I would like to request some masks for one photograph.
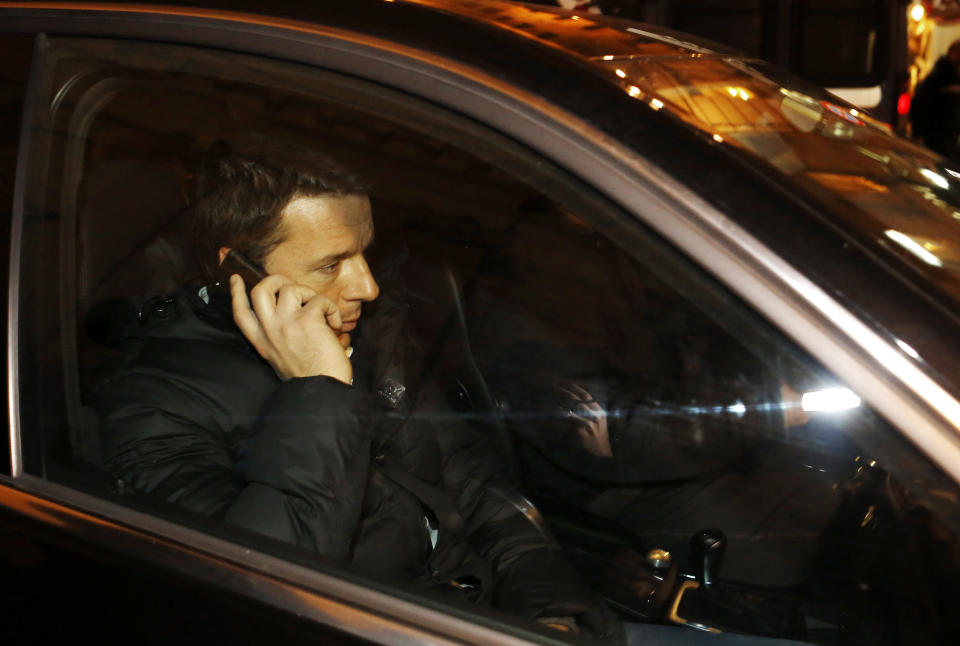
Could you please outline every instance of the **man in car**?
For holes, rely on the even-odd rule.
[[[401,415],[390,399],[371,392],[380,381],[371,366],[387,364],[377,359],[396,350],[380,339],[354,339],[366,305],[377,299],[380,289],[364,255],[374,236],[370,202],[362,181],[330,160],[294,146],[257,145],[249,151],[221,155],[201,180],[202,196],[196,207],[197,241],[205,281],[146,307],[130,337],[131,357],[120,374],[104,386],[98,399],[106,467],[129,488],[302,548],[332,561],[349,563],[368,574],[397,581],[415,581],[434,590],[485,603],[561,628],[608,638],[623,630],[579,579],[541,525],[536,525],[481,431],[448,415],[440,425],[432,415]],[[219,266],[233,249],[267,274],[249,291],[239,275],[223,276]],[[402,315],[373,327],[381,331],[402,323]],[[424,406],[440,406],[435,398],[423,397]]]

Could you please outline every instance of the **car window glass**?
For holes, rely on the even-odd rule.
[[[805,78],[827,87],[867,86],[879,83],[883,79],[884,57],[890,48],[886,21],[890,10],[880,2],[858,0],[837,2],[797,1],[784,6],[755,0],[721,3],[699,0],[681,0],[670,4],[669,22],[674,28],[730,45],[752,57],[775,60],[794,69]],[[790,56],[777,50],[783,47],[784,39],[789,42]],[[786,31],[780,21],[789,16],[791,31]],[[823,47],[824,42],[844,43],[841,47]]]
[[[603,63],[624,80],[629,93],[658,109],[665,109],[725,145],[732,145],[758,156],[813,193],[844,206],[831,212],[849,229],[872,240],[940,289],[952,303],[957,300],[960,253],[957,231],[960,206],[958,199],[958,172],[922,148],[890,133],[889,129],[858,110],[840,105],[825,92],[786,74],[767,63],[716,57],[705,59],[687,56],[638,61],[614,60]]]
[[[26,471],[359,581],[416,594],[474,602],[484,566],[514,572],[517,593],[492,600],[502,609],[530,618],[546,571],[556,575],[568,564],[627,621],[693,622],[752,634],[833,643],[883,624],[896,644],[918,631],[936,639],[952,625],[946,605],[957,564],[957,488],[852,392],[714,280],[629,215],[550,162],[469,120],[395,92],[337,75],[271,60],[183,47],[58,38],[48,48],[34,128],[21,269],[20,357],[24,456]],[[198,190],[211,152],[238,147],[251,135],[320,151],[363,174],[370,191],[376,239],[366,255],[380,288],[380,298],[366,304],[354,336],[354,387],[331,399],[318,428],[352,439],[378,435],[349,462],[336,497],[356,513],[338,526],[350,535],[332,538],[322,517],[284,536],[272,531],[278,513],[309,519],[318,498],[299,435],[292,435],[276,482],[256,456],[266,441],[304,423],[299,399],[276,401],[301,385],[280,386],[275,373],[238,335],[231,318],[209,311],[211,294],[193,255]],[[469,534],[475,575],[440,580],[421,569],[458,532]],[[422,483],[454,494],[464,527],[448,532],[455,523]],[[556,547],[547,571],[533,548],[515,556],[516,536]],[[677,589],[691,589],[698,575],[704,587],[718,577],[717,599],[692,591],[670,605]],[[377,401],[355,414],[360,391]]]

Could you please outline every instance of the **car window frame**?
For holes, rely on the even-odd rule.
[[[27,147],[22,144],[22,136],[28,131],[27,124],[29,117],[28,99],[34,94],[33,60],[38,46],[38,38],[35,34],[27,32],[13,32],[10,37],[17,38],[30,39],[30,60],[26,61],[25,68],[27,79],[21,98],[22,108],[19,121],[10,126],[10,132],[16,132],[17,142],[17,151],[11,171],[12,197],[10,205],[9,221],[0,222],[0,226],[10,227],[6,233],[9,237],[3,243],[2,251],[10,257],[10,261],[4,269],[6,274],[4,283],[0,289],[0,302],[6,301],[8,306],[3,318],[6,329],[8,348],[15,341],[9,336],[14,328],[9,323],[8,318],[12,311],[11,306],[14,301],[14,296],[10,291],[10,286],[20,283],[18,278],[9,273],[14,264],[12,260],[12,240],[21,236],[22,220],[14,214],[21,212],[25,193],[26,178],[18,170],[25,167]],[[13,476],[20,464],[21,456],[18,433],[11,432],[0,455],[4,462],[0,467],[0,476]],[[18,397],[18,382],[15,378],[17,366],[11,361],[12,353],[8,353],[5,378],[8,396],[3,408],[7,418],[12,419],[12,404]]]
[[[221,48],[326,68],[414,94],[466,114],[530,147],[585,181],[667,239],[731,289],[846,382],[954,478],[960,481],[960,403],[897,349],[715,207],[629,149],[535,93],[505,83],[479,69],[426,52],[393,45],[359,34],[272,22],[193,15],[187,9],[172,11],[156,22],[136,23],[130,19],[147,11],[106,9],[77,14],[19,8],[11,13],[0,30],[150,40]],[[369,610],[395,628],[438,638],[466,633],[478,641],[493,634],[500,643],[524,643],[520,638],[468,621],[354,585],[116,505],[24,473],[20,464],[5,481],[14,486],[25,510],[31,505],[51,505],[79,521],[91,513],[114,524],[115,531],[165,537],[172,551],[185,556],[198,549],[229,568],[239,565],[250,572],[279,575],[271,579],[276,586],[294,583],[318,592],[317,600],[346,599]],[[11,434],[19,433],[16,383],[16,276],[11,272],[8,360]],[[374,638],[381,633],[353,624],[347,631]],[[313,609],[324,624],[336,620],[336,613]],[[22,219],[23,200],[15,205],[14,221]],[[21,137],[21,152],[29,151],[29,138]],[[18,181],[26,159],[18,160]]]

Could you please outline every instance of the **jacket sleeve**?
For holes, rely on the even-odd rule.
[[[102,447],[105,466],[112,474],[134,490],[208,516],[221,517],[243,488],[243,482],[234,467],[233,452],[215,412],[197,393],[178,381],[151,374],[134,373],[112,380],[101,389],[96,402],[100,414]]]
[[[357,524],[367,476],[370,442],[366,396],[328,376],[289,380],[279,385],[258,416],[239,469],[237,449],[229,439],[215,403],[189,388],[188,384],[147,374],[133,374],[115,380],[104,389],[97,404],[101,411],[103,445],[106,468],[134,489],[205,515],[224,518],[229,522],[336,559],[345,559]]]
[[[358,527],[370,464],[370,450],[373,432],[368,396],[332,378],[312,377],[284,382],[262,411],[255,434],[249,445],[247,457],[247,485],[226,512],[228,521],[312,550],[317,553],[339,560],[347,560],[352,539]]]

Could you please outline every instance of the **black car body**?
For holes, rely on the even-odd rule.
[[[305,138],[371,174],[383,266],[398,262],[388,248],[408,250],[402,265],[419,342],[427,348],[423,379],[451,378],[461,415],[492,419],[497,443],[572,560],[626,621],[668,624],[667,641],[697,629],[832,643],[939,643],[955,630],[960,444],[959,362],[960,169],[891,134],[865,114],[769,66],[708,43],[628,21],[505,2],[365,1],[192,4],[0,3],[0,38],[3,44],[3,198],[10,227],[7,325],[9,442],[0,452],[0,496],[7,633],[78,639],[219,642],[283,638],[314,643],[523,643],[565,636],[491,610],[449,606],[237,531],[121,489],[100,467],[92,393],[118,361],[100,304],[170,291],[185,275],[184,231],[199,148],[246,128]],[[650,488],[699,481],[709,471],[744,493],[792,482],[831,494],[800,504],[818,520],[805,532],[794,526],[757,563],[786,561],[801,574],[766,580],[748,552],[730,553],[716,583],[702,551],[665,569],[647,558],[662,537],[629,511],[649,501]],[[576,381],[603,402],[612,440],[601,450],[550,436],[551,382]],[[631,469],[633,423],[693,437],[692,455],[710,444],[745,443],[748,463],[687,470],[682,451],[640,471]],[[769,416],[802,402],[777,398],[781,384],[800,394],[840,393],[842,413],[817,413],[813,404],[771,432]],[[772,492],[757,504],[785,514]],[[668,505],[683,509],[684,488]]]

